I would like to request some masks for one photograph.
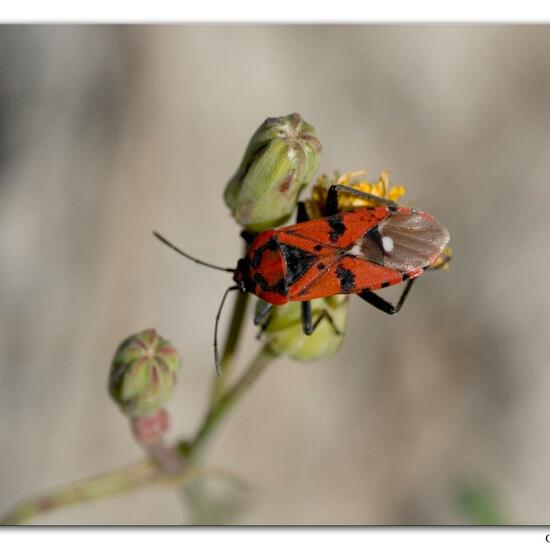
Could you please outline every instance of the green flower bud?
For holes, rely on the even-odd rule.
[[[328,318],[323,319],[312,334],[308,336],[303,332],[301,318],[301,303],[291,302],[283,306],[273,306],[264,335],[266,344],[271,351],[278,355],[286,355],[299,361],[310,360],[331,356],[339,349],[344,337],[347,319],[348,303],[348,296],[338,295],[311,301],[313,324],[325,310],[332,319],[340,334],[337,334]],[[261,301],[257,301],[257,308],[261,308]]]
[[[176,381],[176,375],[181,367],[181,359],[176,349],[166,340],[160,337],[154,329],[148,329],[129,337],[119,345],[112,362],[109,378],[109,392],[112,398],[118,403],[125,414],[132,417],[152,415],[170,398]]]
[[[248,230],[256,232],[282,224],[288,219],[294,209],[300,192],[314,176],[320,162],[321,145],[315,134],[315,129],[301,118],[298,112],[287,116],[268,118],[257,130],[249,143],[243,159],[236,173],[226,186],[224,198],[237,222]]]

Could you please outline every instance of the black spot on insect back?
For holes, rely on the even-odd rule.
[[[286,267],[286,274],[287,284],[290,286],[300,278],[311,266],[315,260],[316,256],[300,248],[289,246],[284,244],[280,244],[280,249],[285,261]]]
[[[336,242],[344,233],[346,229],[345,223],[343,221],[343,217],[339,214],[335,214],[337,215],[330,216],[326,218],[330,228],[329,238],[331,242]]]
[[[355,278],[354,274],[351,270],[347,269],[341,265],[338,265],[336,269],[336,274],[338,278],[340,283],[340,287],[343,293],[348,293],[355,289]]]

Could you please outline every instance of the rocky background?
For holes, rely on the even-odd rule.
[[[550,313],[548,292],[549,252],[550,28],[542,26],[347,26],[46,26],[2,27],[0,37],[0,513],[28,495],[137,460],[142,455],[106,390],[107,371],[116,345],[125,335],[154,326],[183,352],[184,364],[171,406],[175,433],[190,433],[201,418],[212,374],[212,331],[215,312],[229,278],[176,257],[150,236],[157,228],[193,254],[221,265],[234,265],[241,249],[237,228],[221,199],[224,185],[236,169],[250,135],[266,117],[297,112],[315,126],[324,148],[321,171],[368,169],[373,179],[389,168],[393,182],[407,186],[407,200],[437,216],[450,229],[455,257],[450,271],[423,277],[400,314],[391,318],[353,299],[346,341],[335,358],[305,365],[282,359],[269,370],[228,419],[209,450],[208,462],[236,473],[251,486],[233,522],[251,524],[461,524],[480,520],[467,497],[476,492],[492,500],[502,521],[524,524],[550,522],[550,438],[548,331]],[[192,521],[178,493],[157,487],[63,510],[36,519],[43,524],[172,524]],[[251,321],[241,355],[243,363],[258,349]]]

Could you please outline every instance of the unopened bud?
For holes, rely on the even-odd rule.
[[[314,324],[322,314],[324,317],[311,335],[306,335],[303,331],[301,318],[302,312],[301,304],[296,302],[290,302],[286,305],[273,307],[264,335],[266,344],[270,351],[278,355],[285,355],[300,361],[317,359],[332,356],[339,348],[345,335],[348,307],[348,297],[343,295],[332,296],[311,301],[312,318]],[[259,301],[257,307],[262,307]]]
[[[314,176],[320,161],[321,145],[312,126],[303,120],[299,114],[295,113],[287,116],[269,118],[260,126],[251,139],[241,163],[236,173],[226,186],[224,198],[237,222],[248,230],[257,232],[284,223],[294,210],[300,192]]]
[[[125,414],[132,417],[153,415],[170,398],[176,381],[176,375],[181,367],[181,359],[176,349],[166,340],[160,337],[154,329],[147,329],[128,338],[120,344],[115,354],[112,364],[109,379],[109,391],[111,396],[119,405]]]

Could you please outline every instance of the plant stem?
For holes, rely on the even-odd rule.
[[[249,299],[249,293],[239,293],[234,301],[229,330],[225,341],[220,364],[220,375],[214,377],[212,384],[209,403],[209,408],[205,422],[218,401],[223,394],[232,374],[233,361],[237,350],[242,331],[243,324]],[[193,523],[200,524],[213,524],[217,523],[216,513],[211,513],[209,504],[204,491],[204,484],[198,481],[183,488],[181,495],[191,509],[191,517],[194,518]],[[190,455],[195,455],[194,449],[190,447],[187,442],[183,442],[182,450],[190,459]]]
[[[153,459],[161,470],[167,475],[176,475],[183,472],[183,470],[186,465],[183,458],[179,452],[166,445],[164,438],[169,428],[169,414],[164,408],[160,408],[154,413],[147,415],[132,417],[129,420],[132,432],[136,440],[144,449],[151,459]]]
[[[201,452],[222,419],[244,393],[260,375],[271,362],[275,356],[264,347],[259,352],[244,373],[230,389],[213,403],[203,422],[192,441],[187,444],[187,458],[193,463],[199,462]],[[218,504],[205,491],[204,480],[198,479],[182,488],[182,496],[190,507],[193,524],[200,525],[217,525],[226,523],[226,518],[220,512]]]
[[[188,457],[192,460],[201,452],[205,444],[221,420],[235,404],[246,390],[250,387],[276,356],[264,346],[258,353],[248,368],[233,386],[228,390],[214,403],[196,434],[190,444]]]
[[[136,489],[142,486],[163,481],[179,485],[191,479],[196,471],[188,469],[181,476],[166,476],[151,460],[145,460],[118,470],[85,480],[78,481],[64,488],[54,490],[40,497],[30,499],[18,505],[0,519],[0,525],[10,525],[26,523],[33,517],[42,513],[73,504],[94,500]]]
[[[157,464],[160,469],[167,475],[176,475],[182,473],[186,467],[186,463],[180,452],[178,450],[168,446],[164,442],[160,441],[158,442],[150,443],[143,446],[148,454]]]

